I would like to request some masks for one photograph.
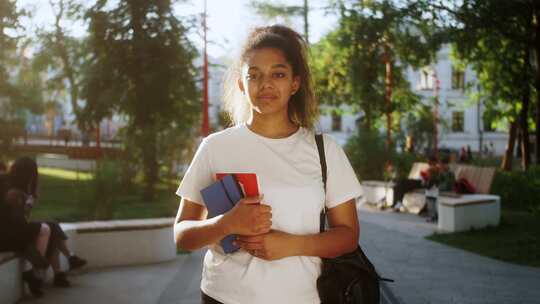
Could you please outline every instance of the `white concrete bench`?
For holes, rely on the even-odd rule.
[[[176,247],[174,243],[173,232],[174,218],[163,218],[159,219],[128,220],[81,222],[61,225],[69,236],[71,249],[78,255],[88,260],[87,267],[91,268],[155,263],[173,260],[176,256]]]
[[[18,257],[12,252],[0,252],[0,303],[16,303],[21,297],[23,292],[22,273],[22,259]]]
[[[162,218],[158,219],[150,219],[64,223],[60,224],[68,237],[68,245],[74,253],[88,260],[88,265],[84,268],[92,268],[157,263],[172,260],[176,257],[176,248],[173,237],[173,228],[174,218]],[[16,303],[23,296],[24,288],[22,280],[22,259],[11,252],[0,252],[0,304]],[[60,266],[62,270],[68,270],[68,262],[64,256],[60,255]],[[53,272],[49,267],[46,277],[47,282],[53,279]]]
[[[371,204],[377,204],[383,202],[386,207],[392,206],[393,200],[394,190],[393,192],[394,183],[389,181],[390,182],[378,181],[362,181],[361,184],[363,193],[363,197],[366,203]]]
[[[438,230],[445,232],[455,232],[483,228],[489,226],[497,226],[500,222],[500,197],[495,195],[477,194],[471,194],[458,197],[453,197],[439,196],[438,201]]]

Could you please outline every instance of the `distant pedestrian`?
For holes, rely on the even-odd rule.
[[[489,155],[490,157],[494,157],[495,155],[495,149],[494,144],[491,140],[489,144],[490,146],[489,151]]]
[[[462,163],[466,163],[467,161],[467,152],[465,148],[465,147],[462,146],[460,151],[459,158],[459,162]]]
[[[471,149],[470,145],[467,145],[467,162],[472,162],[473,158]]]

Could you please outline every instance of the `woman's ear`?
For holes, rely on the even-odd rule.
[[[294,76],[293,80],[292,87],[291,95],[294,95],[299,90],[301,83],[301,77],[299,76]]]

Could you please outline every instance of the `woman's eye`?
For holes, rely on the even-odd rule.
[[[274,73],[274,77],[278,78],[282,78],[285,77],[286,74],[284,73],[278,72],[280,73]]]
[[[246,80],[254,80],[258,78],[258,75],[254,74],[248,74],[246,78],[248,79]]]

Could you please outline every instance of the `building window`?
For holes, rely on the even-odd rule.
[[[452,113],[452,122],[451,126],[452,128],[452,132],[464,132],[464,112],[462,111],[457,111]]]
[[[425,68],[427,69],[422,69],[420,72],[420,82],[419,86],[421,90],[432,90],[433,88],[433,72],[429,69]]]
[[[464,90],[465,86],[465,75],[464,70],[461,69],[454,66],[452,68],[452,83],[451,85],[452,89],[457,90]]]
[[[336,111],[332,111],[332,131],[341,131],[342,127],[342,116]]]

